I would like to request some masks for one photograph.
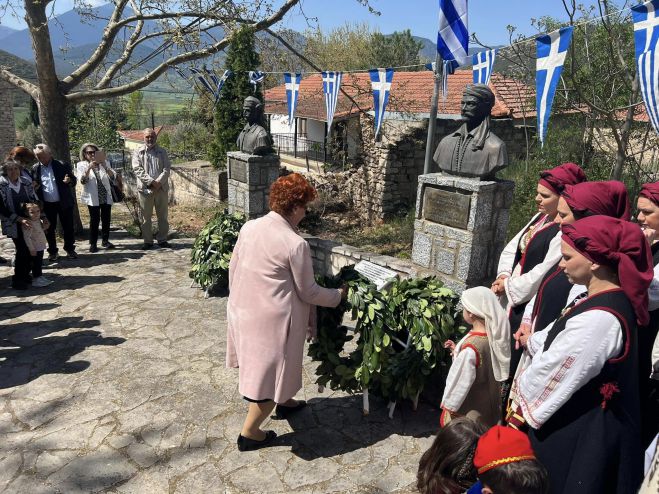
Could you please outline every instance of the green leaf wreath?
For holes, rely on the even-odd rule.
[[[189,276],[205,290],[226,288],[228,284],[228,269],[233,249],[237,240],[240,229],[246,221],[244,215],[237,213],[231,214],[226,210],[219,212],[206,224],[197,237],[194,243],[191,254],[191,267]]]
[[[353,393],[366,389],[394,401],[403,398],[415,399],[423,389],[438,363],[448,356],[442,344],[457,332],[455,314],[458,297],[437,278],[408,279],[396,281],[383,291],[378,291],[375,286],[350,267],[345,267],[338,275],[318,280],[323,286],[336,288],[346,283],[349,287],[347,299],[336,309],[318,307],[318,340],[309,346],[309,356],[320,363],[316,371],[318,384]],[[342,323],[344,313],[351,310],[356,323],[354,335],[348,335],[348,330]],[[356,349],[348,354],[344,351],[345,343],[357,337]]]

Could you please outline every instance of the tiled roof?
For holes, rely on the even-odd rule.
[[[144,140],[144,129],[140,130],[118,130],[119,136],[125,140],[142,141]],[[163,130],[170,131],[174,129],[174,126],[167,126],[164,125],[160,126],[156,126],[155,129],[157,135],[159,135]]]
[[[434,83],[433,73],[429,71],[419,72],[395,72],[387,110],[392,112],[411,113],[429,113]],[[521,83],[495,74],[489,84],[497,98],[492,113],[493,118],[520,117],[525,109],[527,118],[534,110],[535,90]],[[344,74],[342,87],[352,98],[353,102],[341,92],[339,96],[335,117],[340,118],[353,113],[372,110],[373,104],[368,73]],[[324,121],[326,117],[321,75],[315,74],[305,78],[301,82],[296,116]],[[464,88],[473,81],[472,70],[459,70],[448,77],[448,96],[445,102],[440,99],[438,113],[460,115],[460,104]],[[266,114],[287,114],[287,108],[285,87],[283,84],[265,92]]]

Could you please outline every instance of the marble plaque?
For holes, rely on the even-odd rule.
[[[245,162],[234,160],[229,160],[229,178],[245,183],[247,182],[247,163]]]
[[[424,191],[422,217],[427,220],[455,228],[466,229],[468,224],[469,218],[471,195],[464,194],[431,187],[426,187]]]
[[[398,274],[394,271],[380,266],[369,261],[362,260],[355,265],[355,270],[375,284],[377,289],[380,290],[386,286],[392,281],[398,277]]]

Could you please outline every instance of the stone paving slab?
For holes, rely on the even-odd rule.
[[[311,405],[288,421],[271,421],[265,425],[280,434],[274,446],[260,451],[240,453],[234,445],[247,408],[237,391],[237,371],[225,368],[226,298],[204,298],[202,290],[191,288],[188,275],[191,240],[174,240],[172,249],[137,250],[142,242],[114,232],[117,250],[85,255],[81,244],[77,261],[62,260],[44,270],[55,282],[52,286],[19,292],[9,289],[11,268],[0,265],[0,492],[25,494],[106,492],[119,493],[238,493],[413,492],[419,456],[431,445],[438,418],[438,410],[423,402],[415,413],[407,402],[398,405],[393,421],[387,417],[386,403],[372,399],[370,416],[361,415],[361,397],[329,392],[319,394],[313,380],[315,365],[308,358],[304,366],[304,388],[297,397],[308,400]],[[3,254],[7,257],[11,244],[0,239]]]

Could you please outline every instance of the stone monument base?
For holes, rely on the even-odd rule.
[[[243,152],[228,152],[227,157],[228,185],[228,208],[230,213],[238,212],[242,213],[250,220],[264,215],[269,212],[268,200],[269,196],[269,189],[272,184],[279,176],[279,156],[274,154],[264,156],[250,155]]]
[[[489,286],[495,276],[499,257],[505,245],[509,218],[509,211],[513,200],[514,182],[502,180],[482,181],[477,178],[466,178],[440,173],[433,173],[419,176],[418,185],[412,259],[416,264],[436,272],[446,285],[460,293],[466,288],[482,285]]]

